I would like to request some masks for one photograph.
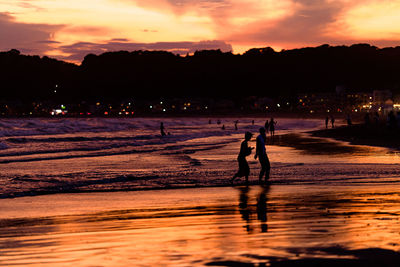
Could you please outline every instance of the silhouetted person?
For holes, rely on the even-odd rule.
[[[270,125],[269,127],[269,122],[267,119],[264,126],[264,130],[265,128],[267,135],[269,130]]]
[[[225,130],[225,125],[223,124],[221,128],[223,130]]]
[[[271,137],[274,136],[275,132],[275,126],[277,123],[272,117],[269,123],[269,128],[271,136]]]
[[[335,119],[332,115],[330,119],[332,128],[334,128]]]
[[[252,125],[254,125],[255,121],[253,119],[252,121]]]
[[[325,124],[327,130],[329,122],[329,117],[327,116],[325,119]]]
[[[346,117],[347,123],[347,125],[350,126],[352,125],[351,117],[350,114],[347,114],[347,119]]]
[[[260,184],[262,183],[262,179],[265,174],[265,183],[268,181],[270,173],[270,163],[267,155],[265,146],[267,137],[266,136],[265,130],[264,128],[260,128],[259,130],[260,134],[258,136],[256,140],[256,150],[255,159],[259,158],[259,163],[260,161],[261,168],[259,176],[259,180]]]
[[[235,130],[238,130],[238,126],[237,126],[239,121],[237,119],[234,124],[235,128]]]
[[[246,185],[248,182],[248,177],[250,173],[250,169],[247,160],[245,158],[251,154],[253,148],[248,146],[248,140],[249,142],[252,136],[252,133],[246,131],[245,135],[245,139],[241,144],[240,151],[237,159],[238,161],[239,169],[237,173],[235,174],[231,180],[231,184],[238,177],[245,177]]]
[[[160,127],[161,136],[165,136],[166,134],[164,130],[165,130],[165,128],[163,122],[161,122]]]
[[[267,186],[263,186],[262,189],[257,197],[257,217],[258,219],[261,223],[261,232],[267,232],[268,229],[267,224],[267,195],[269,191],[269,185],[265,185]]]

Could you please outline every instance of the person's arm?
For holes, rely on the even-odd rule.
[[[259,152],[259,148],[260,144],[259,146],[259,141],[257,137],[256,144],[256,150],[254,158],[257,159]]]

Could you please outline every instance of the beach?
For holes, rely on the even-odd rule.
[[[301,264],[338,264],[348,266],[397,266],[400,259],[398,248],[400,240],[399,223],[400,197],[397,190],[390,185],[370,186],[339,186],[335,187],[294,185],[272,185],[268,187],[250,186],[161,190],[163,191],[62,194],[1,200],[0,264],[7,266],[190,266],[291,266]]]
[[[162,139],[156,132],[161,119],[150,118],[139,120],[109,120],[101,119],[69,120],[2,120],[0,135],[1,148],[0,153],[0,266],[265,266],[397,266],[400,261],[399,246],[400,175],[398,153],[388,148],[354,145],[328,138],[311,136],[310,131],[320,129],[322,123],[317,120],[277,119],[277,136],[268,139],[267,150],[272,166],[269,186],[258,186],[259,163],[250,155],[248,159],[251,170],[248,187],[241,178],[232,185],[229,180],[237,170],[237,154],[245,131],[256,133],[264,121],[257,118],[253,126],[250,119],[240,119],[238,132],[233,127],[233,119],[222,119],[227,129],[223,130],[214,122],[210,125],[207,118],[194,120],[189,118],[163,119],[167,130],[172,134]]]

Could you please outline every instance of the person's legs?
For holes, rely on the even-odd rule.
[[[266,171],[266,167],[265,162],[263,158],[264,157],[259,157],[259,161],[261,165],[261,168],[259,176],[259,181],[261,184],[262,180],[262,179]]]
[[[265,181],[266,183],[269,178],[270,172],[270,163],[268,158],[266,155],[259,158],[259,160],[261,165],[261,169],[259,177],[259,182],[262,183],[262,179],[265,174]]]
[[[270,168],[271,170],[270,163],[267,155],[265,158],[266,171],[265,174],[265,181],[266,183],[269,179],[270,175]]]

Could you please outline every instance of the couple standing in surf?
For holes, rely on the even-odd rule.
[[[257,136],[256,143],[256,152],[254,158],[257,159],[258,157],[261,167],[259,177],[259,181],[261,185],[263,182],[263,178],[265,175],[265,184],[268,181],[270,172],[270,163],[267,155],[265,146],[267,137],[266,136],[266,131],[263,127],[259,129],[259,133],[261,133]],[[236,178],[245,176],[246,181],[246,185],[248,182],[248,177],[250,173],[250,169],[247,161],[246,156],[250,155],[254,148],[248,146],[248,142],[251,138],[253,134],[249,132],[245,132],[245,140],[241,144],[240,152],[237,159],[239,164],[239,169],[237,173],[233,177],[230,182],[233,183]]]

